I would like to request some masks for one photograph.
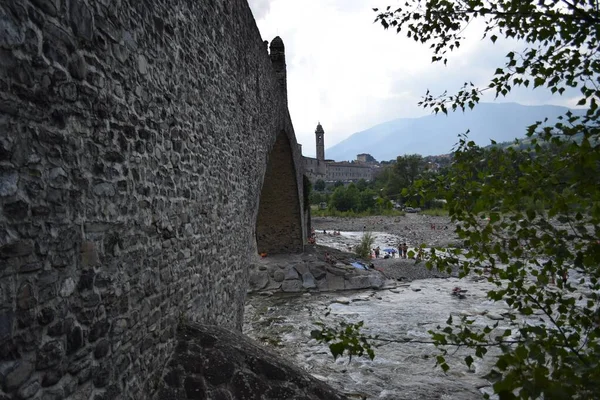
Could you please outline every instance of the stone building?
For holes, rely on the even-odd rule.
[[[177,327],[184,321],[216,325],[236,331],[241,329],[249,266],[258,253],[301,252],[309,229],[301,159],[287,107],[284,43],[276,37],[269,46],[262,40],[246,0],[189,1],[167,0],[0,0],[0,399],[151,399],[161,385],[170,385],[177,390],[193,388],[196,398],[230,398],[261,373],[236,374],[215,349],[212,360],[222,360],[218,378],[194,369],[192,377],[162,376],[177,346]],[[220,395],[211,392],[212,383],[221,385]]]
[[[376,165],[364,162],[358,156],[356,161],[348,162],[337,162],[333,160],[326,160],[324,146],[324,130],[319,122],[315,130],[316,158],[306,157],[303,156],[303,163],[305,174],[312,183],[320,179],[327,182],[340,181],[349,182],[363,179],[368,181],[372,179]]]

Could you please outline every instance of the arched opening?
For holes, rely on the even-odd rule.
[[[286,134],[282,131],[278,136],[270,154],[262,188],[256,226],[256,232],[257,248],[259,253],[287,253],[302,252],[303,246],[301,199],[299,197],[299,189],[291,146]]]

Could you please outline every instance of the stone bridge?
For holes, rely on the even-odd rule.
[[[0,0],[0,399],[144,399],[155,393],[164,368],[176,345],[176,326],[186,320],[240,330],[249,264],[258,253],[302,252],[308,224],[301,160],[287,106],[284,43],[276,37],[267,49],[245,0]]]

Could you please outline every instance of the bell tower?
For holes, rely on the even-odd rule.
[[[315,131],[316,145],[316,156],[317,160],[321,161],[325,161],[324,152],[324,131],[320,123],[320,121],[317,126]]]

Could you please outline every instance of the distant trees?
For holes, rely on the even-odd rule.
[[[425,168],[425,162],[422,156],[417,154],[410,155],[398,156],[395,162],[387,165],[383,169],[374,179],[374,187],[380,190],[383,194],[392,199],[402,202],[407,200],[402,194],[404,190],[411,187],[414,183],[422,174]]]
[[[396,163],[393,168],[395,173],[399,178],[400,182],[403,187],[407,187],[411,186],[418,177],[424,168],[423,156],[416,154],[401,156],[396,158]]]
[[[352,211],[358,213],[370,211],[375,213],[384,210],[392,208],[389,200],[380,198],[374,190],[366,186],[351,183],[345,187],[343,186],[337,187],[331,196],[329,203],[330,208],[343,212]],[[363,186],[363,191],[358,188]]]
[[[357,210],[359,203],[359,191],[353,183],[347,186],[349,187],[340,186],[336,188],[331,197],[330,202],[330,206],[334,208],[339,211],[345,212],[351,210]]]

